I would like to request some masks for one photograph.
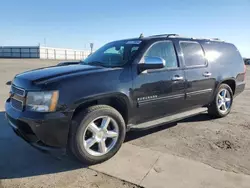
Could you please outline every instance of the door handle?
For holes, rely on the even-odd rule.
[[[210,77],[212,74],[209,72],[204,72],[203,75],[205,77]]]
[[[176,75],[172,78],[172,81],[180,81],[185,79],[181,76],[177,75]]]

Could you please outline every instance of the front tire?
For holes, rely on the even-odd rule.
[[[88,108],[83,112],[79,114],[73,119],[73,123],[70,131],[69,142],[69,148],[72,153],[82,162],[89,165],[92,164],[96,164],[107,160],[116,154],[116,153],[120,148],[125,138],[126,128],[124,120],[120,113],[115,109],[109,106],[105,105],[96,105]]]
[[[226,84],[221,84],[219,87],[217,92],[213,101],[208,108],[208,112],[211,116],[219,118],[227,116],[230,113],[233,102],[233,94],[232,90],[230,86]]]

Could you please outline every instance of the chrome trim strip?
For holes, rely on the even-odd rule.
[[[15,109],[19,111],[23,111],[24,106],[24,102],[16,98],[12,97],[10,101],[11,106]],[[19,109],[15,108],[12,104],[12,100],[11,102],[12,99],[16,100],[22,103],[22,109]]]
[[[148,103],[155,102],[163,101],[167,100],[178,99],[176,98],[181,98],[183,97],[184,99],[185,94],[176,94],[178,95],[165,96],[151,99],[142,101],[138,100],[140,101],[137,101],[138,106],[144,105]]]
[[[176,94],[178,95],[165,96],[151,99],[145,100],[137,100],[137,103],[139,107],[146,104],[156,102],[162,101],[175,99],[184,97],[186,95],[184,94]],[[212,91],[211,87],[210,89],[206,89],[197,91],[193,91],[193,92],[186,93],[187,97],[189,97],[195,95],[203,94],[212,92]]]
[[[189,96],[201,94],[213,92],[212,91],[211,87],[210,89],[198,90],[199,91],[188,92],[187,95],[189,95]]]
[[[15,94],[22,97],[25,97],[26,92],[25,91],[25,90],[21,88],[16,86],[13,84],[10,86],[13,87],[17,89],[18,90],[19,90],[23,91],[23,95],[19,95],[18,93],[13,93]],[[11,90],[12,90],[12,89],[11,88]]]
[[[8,119],[8,122],[11,126],[12,127],[15,129],[17,129],[19,128]]]

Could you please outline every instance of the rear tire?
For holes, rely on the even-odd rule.
[[[208,110],[208,114],[214,117],[219,118],[227,116],[230,113],[233,102],[233,94],[232,90],[229,85],[225,84],[221,84],[218,89],[214,99],[212,103],[209,105]]]
[[[123,118],[119,112],[115,109],[109,106],[105,105],[95,105],[97,106],[92,106],[86,109],[81,113],[80,113],[73,119],[69,137],[69,148],[72,153],[83,163],[88,165],[100,163],[107,160],[116,154],[116,153],[120,148],[125,138],[126,131],[126,127]]]

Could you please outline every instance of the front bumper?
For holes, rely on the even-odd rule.
[[[5,104],[6,116],[9,123],[17,135],[21,137],[26,141],[36,147],[38,147],[41,149],[46,149],[46,148],[50,149],[54,147],[57,148],[65,148],[67,144],[69,128],[71,122],[72,112],[62,112],[44,113],[25,111],[20,111],[12,107],[8,99]]]

